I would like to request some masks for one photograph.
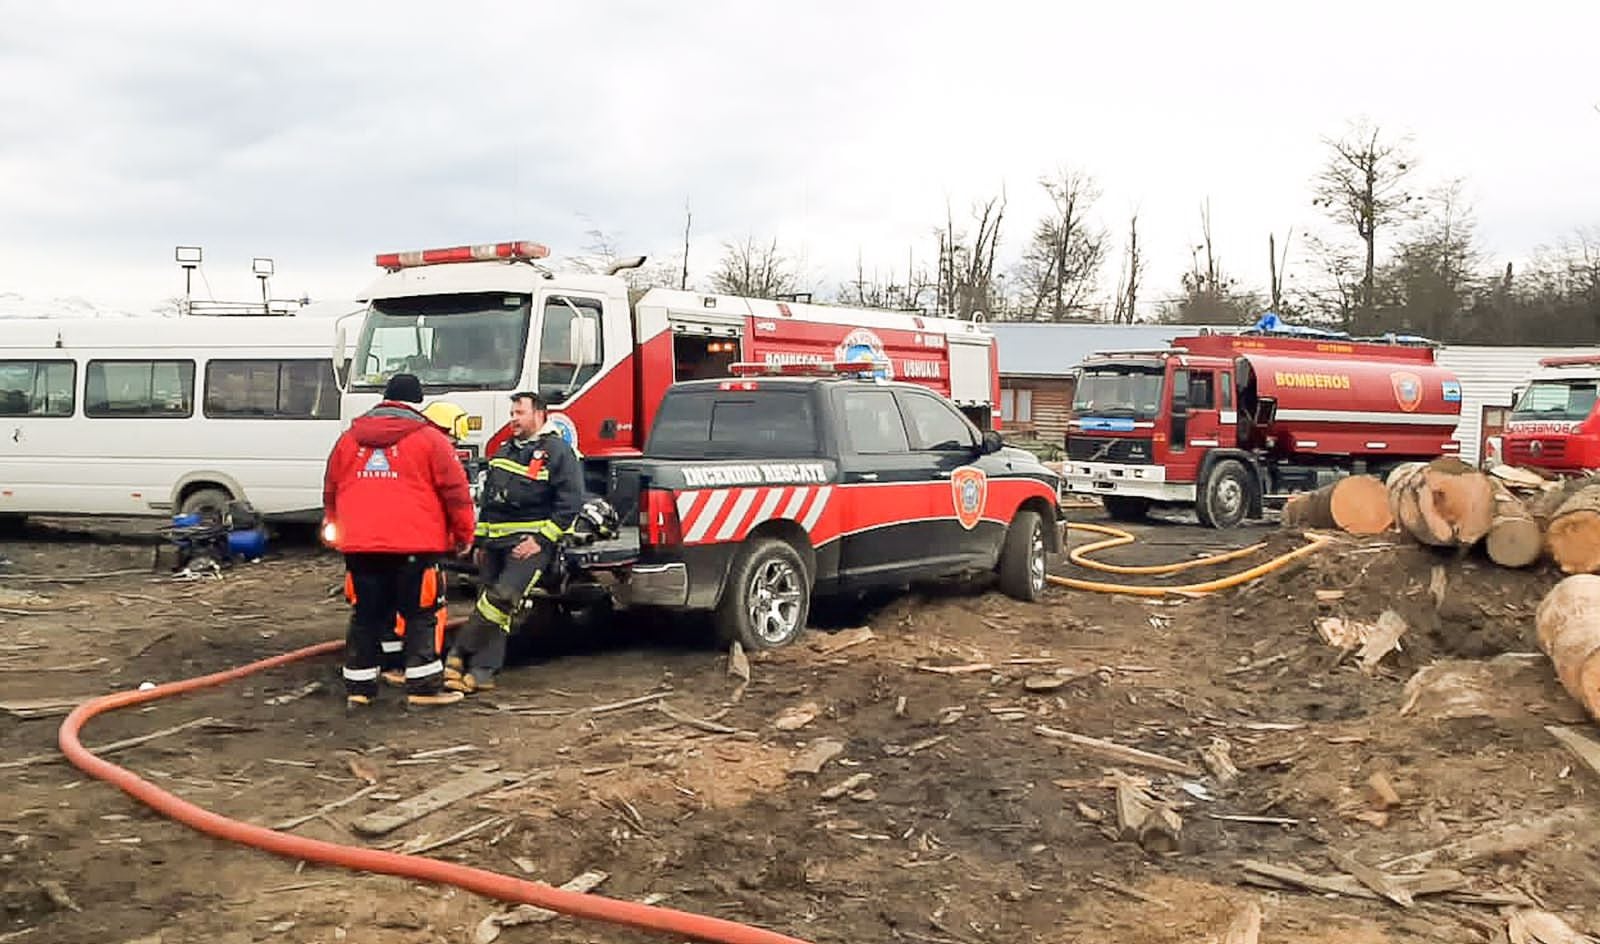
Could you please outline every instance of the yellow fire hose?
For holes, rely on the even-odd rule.
[[[1177,586],[1141,586],[1110,583],[1049,575],[1049,581],[1060,586],[1085,591],[1154,597],[1173,595],[1202,595],[1237,586],[1276,570],[1296,560],[1314,553],[1333,541],[1331,536],[1306,532],[1306,545],[1234,574],[1200,583]],[[1254,554],[1267,545],[1263,542],[1239,549],[1186,561],[1161,565],[1115,565],[1092,560],[1088,555],[1137,542],[1137,538],[1128,531],[1105,525],[1069,522],[1064,526],[1070,530],[1110,536],[1069,551],[1068,560],[1079,566],[1111,573],[1129,575],[1160,575],[1180,572],[1199,567],[1217,565]]]

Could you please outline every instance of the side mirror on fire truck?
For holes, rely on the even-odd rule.
[[[1275,419],[1276,405],[1276,398],[1270,397],[1263,397],[1258,400],[1254,416],[1254,422],[1256,426],[1263,427],[1271,425]]]
[[[598,363],[598,321],[591,317],[585,316],[572,319],[569,335],[569,362],[580,368]]]
[[[992,429],[983,431],[981,438],[980,454],[987,455],[1000,451],[1005,445],[1001,434]]]

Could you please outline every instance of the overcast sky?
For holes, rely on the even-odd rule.
[[[203,245],[207,261],[197,295],[246,300],[258,291],[248,272],[252,255],[275,258],[274,296],[349,299],[372,277],[375,252],[528,237],[574,253],[599,226],[625,250],[664,256],[678,251],[686,199],[694,209],[691,277],[705,277],[725,239],[773,237],[803,259],[809,287],[830,292],[864,253],[868,266],[903,268],[909,246],[929,261],[947,198],[958,212],[1005,186],[1010,198],[1002,255],[1014,258],[1044,203],[1036,178],[1061,165],[1088,171],[1104,189],[1096,212],[1119,237],[1104,278],[1111,288],[1127,214],[1137,208],[1148,257],[1147,297],[1173,292],[1199,234],[1198,205],[1208,197],[1223,263],[1251,286],[1266,283],[1266,233],[1317,226],[1307,184],[1326,153],[1321,140],[1362,115],[1412,140],[1422,182],[1465,176],[1487,250],[1515,259],[1579,226],[1600,225],[1600,74],[1594,55],[1600,8],[1594,0],[1450,7],[1399,0],[1335,3],[868,3],[470,3],[46,3],[0,0],[0,290],[35,298],[76,296],[139,310],[183,290],[173,245]]]

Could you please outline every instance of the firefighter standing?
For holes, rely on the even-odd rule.
[[[440,555],[470,547],[474,518],[468,481],[448,436],[413,406],[424,399],[420,382],[413,374],[396,374],[386,386],[382,402],[354,421],[336,444],[328,460],[324,486],[325,533],[344,555],[355,599],[355,613],[347,633],[344,674],[349,708],[368,706],[378,692],[381,641],[393,633],[397,615],[418,630],[405,633],[403,673],[408,703],[419,707],[459,702],[461,694],[443,689],[443,668],[430,627],[436,617],[432,606],[424,606],[425,584]]]
[[[580,459],[555,427],[549,424],[545,405],[535,392],[519,392],[512,395],[511,425],[514,433],[490,461],[480,500],[479,519],[476,531],[480,591],[474,612],[459,632],[445,665],[446,686],[458,692],[471,693],[493,689],[495,675],[504,665],[508,636],[531,592],[555,562],[561,540],[583,507],[583,477]]]

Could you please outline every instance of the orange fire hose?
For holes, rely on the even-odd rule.
[[[1049,575],[1048,580],[1057,585],[1085,591],[1154,597],[1176,594],[1200,595],[1234,587],[1262,576],[1321,549],[1333,540],[1331,536],[1306,532],[1306,545],[1234,574],[1206,582],[1177,586],[1141,586],[1110,583]],[[1247,556],[1265,547],[1264,542],[1228,552],[1171,564],[1157,565],[1114,565],[1091,560],[1086,555],[1136,542],[1137,538],[1129,532],[1105,525],[1069,522],[1066,528],[1111,536],[1069,551],[1069,560],[1081,566],[1118,574],[1168,574],[1203,566],[1215,565]]]
[[[567,891],[502,874],[433,859],[309,839],[231,819],[188,802],[93,754],[78,740],[81,729],[91,718],[106,712],[222,684],[289,663],[342,651],[344,642],[332,640],[217,673],[164,684],[145,691],[123,691],[95,698],[77,707],[62,723],[57,741],[67,760],[89,775],[112,784],[163,815],[212,836],[294,859],[450,885],[505,902],[531,905],[580,918],[718,944],[809,944],[803,940],[721,919],[594,895]]]

